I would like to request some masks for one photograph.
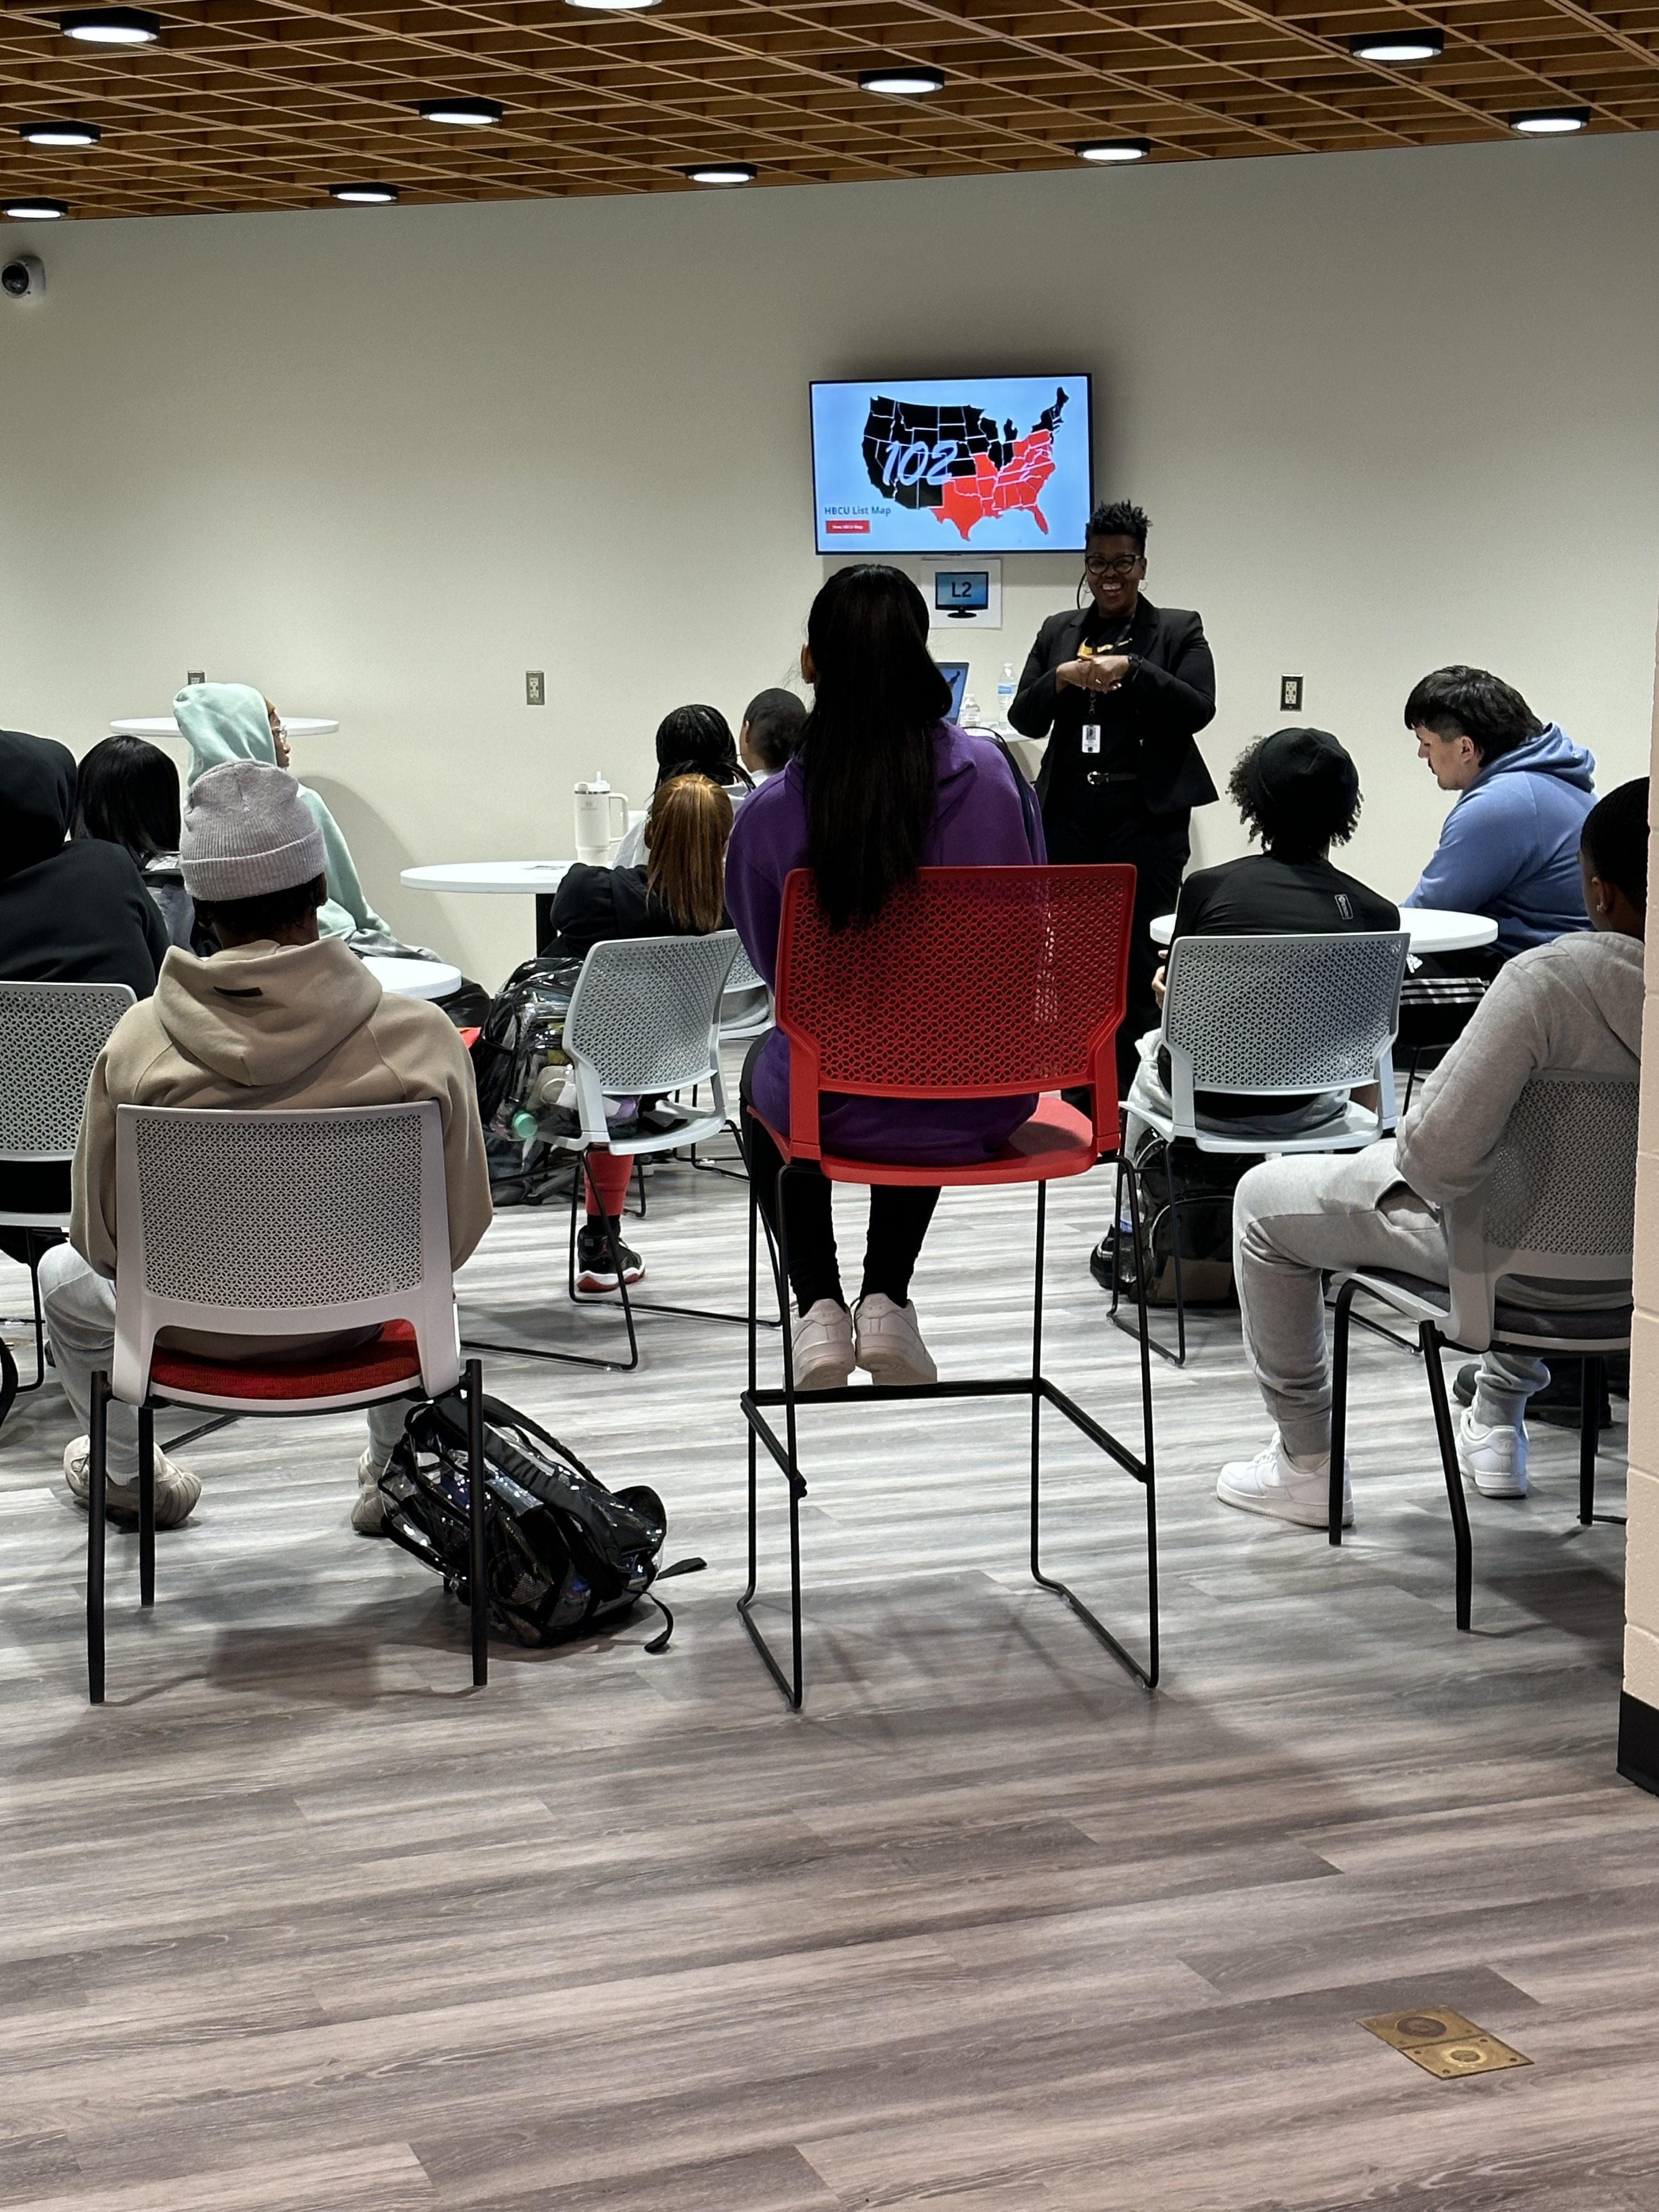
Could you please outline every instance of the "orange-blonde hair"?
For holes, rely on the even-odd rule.
[[[725,917],[724,856],[732,823],[732,806],[722,788],[698,774],[676,776],[655,790],[646,827],[647,889],[666,906],[679,927],[701,935],[719,929]]]

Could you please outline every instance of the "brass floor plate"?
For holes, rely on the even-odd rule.
[[[1358,2023],[1437,2078],[1450,2079],[1530,2065],[1533,2062],[1459,2014],[1442,2006],[1428,2006],[1364,2019]]]

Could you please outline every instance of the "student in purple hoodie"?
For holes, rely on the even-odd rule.
[[[738,809],[727,854],[726,904],[750,960],[769,985],[774,980],[784,880],[792,869],[810,866],[833,927],[878,915],[890,892],[923,866],[1016,865],[1046,858],[1035,808],[1029,821],[1014,771],[999,747],[948,722],[949,687],[927,650],[927,606],[915,585],[892,567],[865,563],[832,575],[812,603],[800,666],[815,696],[795,756]],[[798,1306],[793,1364],[799,1389],[845,1385],[856,1364],[881,1383],[932,1382],[937,1375],[908,1299],[909,1281],[939,1195],[938,1188],[873,1187],[857,1321],[848,1310],[837,1264],[829,1181],[800,1170],[786,1184],[791,1285]],[[1036,1097],[931,1101],[826,1096],[820,1124],[825,1149],[861,1158],[955,1164],[988,1158],[1035,1109]],[[781,1159],[763,1123],[788,1129],[788,1043],[776,1030],[757,1042],[743,1073],[750,1167],[771,1221]]]

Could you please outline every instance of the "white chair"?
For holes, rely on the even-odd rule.
[[[1166,1198],[1163,1214],[1147,1218],[1137,1270],[1148,1267],[1158,1220],[1169,1219],[1177,1330],[1176,1351],[1153,1340],[1152,1348],[1179,1366],[1186,1358],[1185,1313],[1182,1287],[1179,1200],[1175,1192],[1170,1147],[1181,1141],[1207,1155],[1255,1156],[1358,1150],[1390,1133],[1395,1120],[1392,1050],[1409,939],[1404,932],[1182,937],[1170,947],[1161,1039],[1169,1054],[1170,1111],[1165,1114],[1135,1103],[1131,1111],[1164,1140]],[[1339,1113],[1311,1129],[1293,1134],[1237,1134],[1199,1119],[1196,1094],[1219,1092],[1260,1100],[1265,1112],[1279,1100],[1352,1090],[1374,1085],[1379,1103],[1374,1111],[1347,1100]],[[1116,1220],[1122,1222],[1122,1177],[1133,1169],[1119,1158]],[[1111,1317],[1125,1329],[1115,1287]]]
[[[737,946],[725,987],[720,1006],[720,1033],[723,1042],[747,1042],[767,1032],[775,1025],[774,996],[740,944]]]
[[[1444,1209],[1449,1286],[1393,1271],[1359,1269],[1340,1272],[1334,1311],[1329,1541],[1340,1546],[1350,1307],[1361,1292],[1418,1327],[1454,1528],[1457,1628],[1471,1626],[1472,1552],[1468,1512],[1440,1356],[1443,1346],[1478,1353],[1493,1346],[1582,1359],[1579,1520],[1588,1526],[1594,1512],[1595,1462],[1605,1356],[1629,1347],[1639,1084],[1551,1072],[1528,1083],[1509,1117],[1490,1175],[1477,1190]]]
[[[572,1066],[580,1123],[579,1133],[548,1135],[550,1146],[580,1153],[585,1173],[572,1184],[568,1291],[575,1303],[575,1249],[584,1182],[599,1196],[586,1156],[595,1146],[637,1160],[674,1152],[729,1132],[736,1138],[720,1062],[720,1008],[738,939],[729,928],[706,935],[607,940],[592,946],[583,963],[565,1018],[562,1046]],[[602,1212],[605,1237],[617,1277],[630,1353],[625,1363],[567,1349],[482,1344],[477,1348],[632,1371],[640,1360],[634,1315],[644,1310],[746,1323],[746,1316],[630,1299],[616,1252],[620,1224]],[[656,1098],[650,1126],[606,1123],[607,1100]],[[670,1094],[706,1084],[711,1087],[710,1109],[682,1108],[669,1103]]]
[[[127,985],[101,983],[0,981],[0,1166],[33,1170],[42,1206],[0,1207],[0,1227],[24,1230],[33,1295],[36,1368],[33,1382],[20,1385],[10,1350],[0,1341],[0,1424],[18,1393],[40,1389],[46,1376],[45,1332],[38,1278],[39,1261],[70,1227],[70,1175],[88,1082],[99,1054],[136,994]]]
[[[90,1700],[104,1701],[104,1593],[107,1401],[112,1397],[137,1409],[141,1605],[154,1604],[154,1412],[160,1404],[179,1404],[245,1416],[343,1413],[389,1399],[445,1396],[463,1382],[457,1346],[440,1108],[432,1101],[376,1107],[262,1112],[122,1106],[117,1109],[116,1164],[118,1243],[113,1372],[93,1376],[90,1427],[88,1636]],[[471,1479],[482,1466],[482,1370],[477,1359],[467,1362],[464,1386],[469,1423],[470,1595],[473,1682],[488,1679],[484,1482]],[[166,1328],[271,1339],[269,1359],[228,1362],[156,1345]],[[359,1333],[343,1349],[283,1350],[283,1340]]]

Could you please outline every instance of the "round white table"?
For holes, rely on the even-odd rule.
[[[574,862],[568,860],[482,860],[418,866],[401,871],[400,880],[404,886],[429,891],[482,894],[551,894]]]
[[[388,994],[426,1000],[441,999],[459,989],[463,981],[461,971],[453,966],[439,962],[367,955],[362,963]]]
[[[177,738],[181,735],[173,715],[129,718],[114,720],[109,725],[112,734],[131,734],[153,740],[161,738]],[[341,726],[336,719],[284,715],[282,726],[289,738],[303,738],[336,733]]]
[[[1487,916],[1458,911],[1401,908],[1401,924],[1408,934],[1413,955],[1435,954],[1480,948],[1495,942],[1498,925]],[[1149,931],[1156,944],[1167,946],[1172,935],[1176,916],[1171,912],[1152,919]]]

